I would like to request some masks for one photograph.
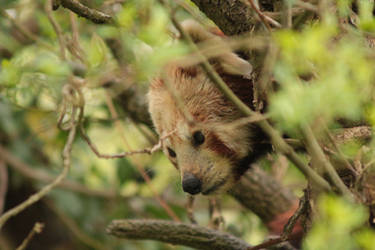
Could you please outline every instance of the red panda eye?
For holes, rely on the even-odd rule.
[[[170,157],[175,158],[176,156],[176,155],[175,151],[168,147],[167,146],[168,153]]]
[[[205,137],[201,131],[197,131],[193,133],[193,144],[197,146],[203,144],[205,140]]]

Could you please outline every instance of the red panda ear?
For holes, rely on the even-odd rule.
[[[226,46],[222,38],[220,38],[224,36],[219,29],[211,29],[211,32],[207,30],[200,24],[193,20],[189,19],[190,20],[185,20],[182,24],[183,29],[190,35],[192,39],[195,43],[210,42],[213,44],[218,45],[223,44],[222,48],[226,48],[228,49],[223,49],[223,53],[212,59],[214,65],[218,67],[222,72],[227,74],[243,76],[245,78],[250,78],[251,73],[253,69],[251,64],[245,60],[241,58],[236,54],[231,51],[229,47]]]

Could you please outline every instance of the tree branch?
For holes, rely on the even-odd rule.
[[[215,22],[218,27],[227,35],[236,35],[249,32],[257,21],[254,17],[253,12],[249,6],[244,1],[234,0],[215,0],[211,1],[201,0],[192,0],[198,7],[202,12],[206,14],[208,18]]]
[[[243,250],[250,247],[247,243],[242,240],[227,233],[221,232],[196,225],[176,222],[161,220],[116,220],[111,222],[107,229],[108,233],[117,237],[138,240],[154,240],[191,247],[198,249],[217,250]]]
[[[49,182],[53,181],[56,177],[51,175],[44,171],[40,169],[33,168],[28,165],[17,158],[10,152],[6,149],[0,145],[0,157],[12,167],[22,175],[29,178],[43,182]],[[58,185],[58,187],[91,196],[96,196],[104,198],[112,199],[117,197],[116,192],[111,190],[101,190],[91,189],[79,183],[69,180],[62,180]]]
[[[290,210],[297,201],[297,199],[289,189],[282,187],[282,185],[272,177],[258,167],[254,165],[243,175],[230,192],[233,197],[245,207],[249,209],[259,216],[264,223],[266,224],[274,219],[278,215]]]
[[[95,23],[100,24],[102,24],[107,23],[105,24],[113,23],[113,19],[111,16],[97,10],[93,9],[90,8],[82,4],[78,1],[72,0],[60,0],[60,4],[64,7],[70,10],[78,15],[88,19]],[[56,10],[56,5],[54,7]]]
[[[68,173],[71,164],[70,159],[73,141],[75,137],[76,133],[76,128],[77,124],[73,123],[73,124],[69,132],[68,138],[66,142],[62,153],[63,165],[63,169],[60,175],[59,175],[49,184],[44,187],[39,191],[31,196],[26,200],[20,204],[4,213],[0,218],[0,230],[5,222],[10,218],[16,215],[21,212],[28,207],[35,203],[41,199],[47,194],[65,178]]]

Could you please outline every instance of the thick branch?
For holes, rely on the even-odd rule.
[[[253,27],[256,20],[250,7],[244,1],[234,0],[215,0],[211,1],[203,0],[192,0],[199,8],[202,12],[206,14],[226,35],[236,35],[249,32]]]
[[[107,231],[110,234],[120,238],[134,239],[137,240],[155,240],[164,242],[192,247],[197,249],[218,250],[243,250],[250,247],[246,242],[227,233],[220,232],[196,225],[176,222],[161,220],[115,220],[108,226]]]
[[[292,208],[297,201],[297,198],[286,188],[282,187],[282,185],[272,177],[256,166],[252,166],[234,187],[230,192],[231,195],[244,206],[252,211],[260,217],[263,222],[267,223],[273,220],[278,215],[287,211]]]

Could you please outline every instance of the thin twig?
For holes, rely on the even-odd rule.
[[[353,199],[353,195],[340,178],[338,174],[335,169],[329,161],[318,143],[310,127],[306,125],[302,129],[303,136],[304,136],[308,151],[310,152],[312,158],[320,165],[317,166],[323,166],[325,170],[334,184],[343,195],[352,200]]]
[[[0,217],[0,230],[5,222],[10,218],[16,215],[21,212],[28,207],[35,203],[41,199],[46,195],[64,179],[68,173],[71,163],[70,161],[72,146],[76,133],[76,128],[77,124],[73,122],[73,125],[69,131],[68,138],[66,142],[62,153],[63,167],[61,174],[56,177],[56,179],[49,184],[44,187],[38,192],[32,195],[26,200],[20,204],[13,208],[9,210]]]
[[[108,233],[117,237],[122,238],[141,240],[155,240],[173,244],[183,245],[188,246],[193,248],[210,250],[214,249],[237,250],[242,250],[246,249],[250,246],[242,240],[227,233],[210,229],[196,225],[176,222],[161,220],[115,220],[108,226],[107,231]]]
[[[280,237],[274,238],[266,241],[258,245],[251,247],[247,248],[247,250],[256,250],[265,249],[269,247],[274,246],[280,243],[300,238],[302,234],[302,232],[300,232],[292,234],[286,238]]]
[[[254,87],[254,103],[257,111],[261,111],[263,108],[263,104],[267,99],[268,95],[271,95],[270,90],[272,90],[272,81],[273,71],[274,65],[277,59],[278,51],[277,46],[271,43],[269,43],[268,47],[267,54],[264,61],[258,84],[254,84],[253,89]]]
[[[209,225],[211,229],[218,230],[222,224],[223,228],[224,226],[224,219],[221,212],[221,209],[219,201],[217,198],[209,198],[209,216],[210,220]]]
[[[292,8],[292,2],[285,0],[283,2],[283,15],[284,27],[289,29],[292,28],[292,19],[293,15]]]
[[[321,188],[327,191],[331,190],[330,184],[320,176],[312,169],[305,164],[304,162],[293,149],[292,147],[287,144],[281,136],[279,132],[270,125],[267,120],[261,120],[256,123],[270,138],[277,151],[278,151],[286,155],[300,170],[305,176],[309,178]],[[200,57],[202,61],[201,65],[206,72],[211,81],[216,85],[226,98],[227,98],[245,115],[249,117],[257,113],[253,111],[237,97],[221,78],[209,63],[199,51],[199,50],[192,40],[189,34],[187,34],[180,24],[172,14],[171,18],[173,23],[187,41],[193,50]]]
[[[319,12],[318,8],[314,5],[305,1],[297,0],[294,3],[295,5],[299,7],[313,12],[319,14]]]
[[[189,219],[192,224],[197,224],[197,222],[194,216],[194,212],[193,205],[194,207],[195,196],[189,195],[188,194],[187,201],[186,206],[185,206],[187,214],[187,215]]]
[[[289,219],[287,223],[284,227],[283,232],[281,236],[282,238],[287,239],[291,234],[297,222],[300,217],[306,210],[308,203],[308,195],[307,191],[305,191],[299,202],[299,205],[297,209],[294,213]]]
[[[72,32],[72,36],[71,41],[68,45],[68,48],[73,55],[77,58],[83,63],[85,63],[85,57],[86,59],[85,53],[81,46],[80,47],[79,36],[79,32],[77,23],[76,16],[73,12],[70,12],[70,20]]]
[[[356,172],[352,165],[350,163],[345,156],[342,151],[339,147],[336,141],[326,126],[325,131],[325,132],[329,140],[338,154],[339,158],[345,163],[346,167],[352,171],[354,173]]]
[[[29,166],[29,165],[22,161],[5,148],[0,145],[0,157],[11,167],[12,167],[22,175],[28,178],[43,182],[49,182],[53,181],[56,177],[51,175],[43,170]],[[114,190],[91,189],[77,182],[69,180],[62,180],[57,187],[87,195],[92,196],[100,197],[108,199],[113,199],[119,196]]]
[[[45,11],[48,18],[57,36],[59,42],[60,48],[60,55],[62,60],[64,60],[66,59],[65,50],[65,43],[64,38],[61,27],[60,26],[56,21],[53,16],[52,11],[52,0],[46,0],[45,7]]]
[[[34,226],[27,236],[23,241],[22,244],[15,250],[25,250],[27,247],[29,243],[33,238],[36,235],[34,234],[39,234],[43,231],[44,225],[43,223],[37,222],[34,225]]]
[[[30,40],[40,44],[49,49],[52,51],[54,50],[54,47],[48,43],[42,40],[31,32],[23,27],[23,26],[18,20],[14,18],[10,15],[3,9],[0,9],[0,15],[8,19],[17,29],[20,32],[27,38],[30,39]]]
[[[95,145],[84,131],[83,125],[81,125],[80,128],[80,132],[82,137],[86,142],[90,148],[95,154],[98,158],[111,159],[128,157],[129,156],[137,154],[151,154],[161,149],[161,144],[157,144],[151,148],[147,148],[139,150],[134,151],[124,152],[113,154],[106,154],[100,153]]]
[[[7,190],[8,188],[8,172],[7,167],[4,160],[1,157],[0,159],[0,216],[2,213],[4,208]]]
[[[152,186],[150,177],[149,176],[145,171],[143,167],[139,163],[135,162],[134,164],[149,188],[155,198],[163,208],[170,217],[175,221],[180,221],[180,220],[173,210],[170,207],[161,197],[155,190]],[[106,102],[110,112],[112,119],[114,119],[116,128],[120,134],[123,140],[127,147],[131,150],[130,146],[127,141],[123,133],[124,130],[121,126],[120,120],[117,119],[118,115],[118,114],[114,106],[111,96],[107,93],[106,97]],[[160,142],[160,147],[162,144],[162,139]],[[176,131],[171,131],[172,134]]]
[[[248,0],[248,2],[249,2],[251,6],[255,11],[258,15],[261,20],[268,30],[270,33],[272,30],[268,22],[265,17],[265,16],[258,8],[254,2],[254,0]]]

